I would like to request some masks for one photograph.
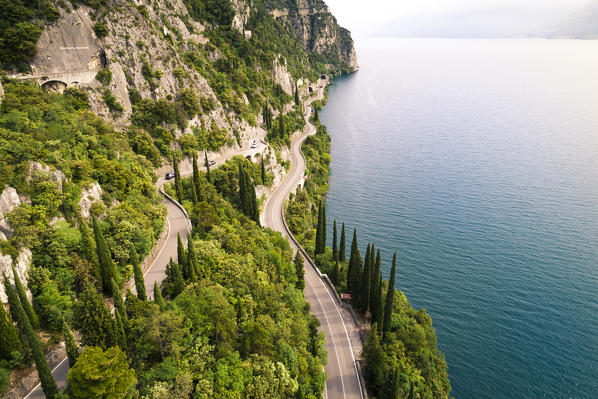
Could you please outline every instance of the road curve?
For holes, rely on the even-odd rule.
[[[328,353],[328,362],[325,368],[327,376],[325,391],[325,397],[332,399],[342,398],[363,399],[359,374],[356,367],[352,342],[340,309],[334,299],[329,287],[318,275],[314,266],[306,259],[304,263],[306,287],[303,294],[310,305],[312,313],[317,317],[321,324],[320,329],[325,333],[326,339],[325,347]],[[306,162],[301,150],[302,143],[308,136],[316,132],[315,126],[307,121],[306,129],[291,143],[291,167],[285,179],[266,202],[261,217],[262,225],[281,232],[284,236],[292,237],[283,216],[284,204],[290,193],[304,174],[306,167]],[[299,250],[298,245],[295,240],[291,238],[291,244],[294,250]],[[310,109],[308,105],[306,120],[310,114]]]

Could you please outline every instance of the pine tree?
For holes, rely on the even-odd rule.
[[[261,159],[261,176],[262,184],[265,185],[266,183],[266,173],[264,160],[264,156],[262,156]]]
[[[101,282],[101,277],[96,250],[96,245],[94,239],[92,235],[92,231],[88,225],[83,219],[80,214],[77,215],[78,221],[78,225],[81,236],[81,245],[82,255],[85,260],[89,261],[92,267],[91,271],[93,276],[96,280],[96,284]]]
[[[79,347],[76,342],[69,327],[66,322],[63,322],[63,332],[65,343],[67,356],[69,361],[69,367],[73,367],[75,364],[79,354]]]
[[[187,255],[181,238],[180,233],[177,233],[177,262],[181,267],[183,273],[183,277],[187,280],[189,279],[191,275],[189,271],[189,264],[187,259]]]
[[[193,155],[193,179],[192,177],[193,185],[194,187],[196,192],[195,196],[197,202],[201,202],[203,199],[203,195],[202,184],[200,178],[200,174],[199,172],[197,155],[195,152]]]
[[[320,201],[319,205],[318,212],[317,226],[316,227],[315,244],[314,255],[317,255],[322,253],[321,246],[320,248],[321,243],[322,225],[322,204]]]
[[[143,301],[147,301],[147,297],[146,293],[144,277],[141,269],[138,254],[132,242],[129,246],[130,258],[130,262],[133,264],[135,285],[137,293],[138,298]]]
[[[388,289],[385,301],[384,312],[383,327],[382,331],[384,335],[389,331],[390,331],[392,319],[393,302],[394,300],[396,265],[396,250],[393,256],[392,264],[389,281]]]
[[[297,85],[295,85],[295,105],[297,105],[297,107],[300,103],[299,93]]]
[[[116,269],[109,250],[96,218],[92,216],[93,227],[96,245],[96,251],[100,268],[102,286],[105,293],[110,294],[113,292],[112,279],[117,280]]]
[[[206,175],[208,181],[211,182],[211,178],[209,161],[208,160],[207,151],[204,151],[205,159]]]
[[[370,269],[371,265],[370,258],[371,257],[370,244],[368,244],[366,251],[366,255],[364,263],[364,268],[363,277],[361,283],[360,295],[359,302],[361,312],[365,314],[368,310],[369,306],[370,284]]]
[[[296,271],[297,278],[298,280],[296,286],[299,290],[303,291],[305,287],[305,276],[304,263],[304,259],[299,250],[296,253],[294,260],[294,263]]]
[[[154,285],[154,302],[159,306],[161,310],[164,310],[165,306],[166,305],[164,300],[157,282],[155,282]]]
[[[334,219],[333,228],[333,247],[332,252],[333,250],[333,258],[334,260],[338,260],[338,248],[337,243],[338,239],[337,234],[337,226],[336,219]]]
[[[279,119],[278,134],[281,139],[284,139],[285,133],[284,116],[282,110],[281,110],[279,115]]]
[[[12,269],[13,275],[16,289],[21,305],[25,311],[34,330],[39,330],[40,325],[38,317],[27,297],[25,289],[15,268],[13,264]]]
[[[127,316],[125,304],[123,299],[122,294],[115,280],[112,280],[112,284],[114,288],[113,295],[114,301],[114,305],[115,309],[119,311],[123,318],[123,320],[124,326],[127,322]]]
[[[177,154],[173,152],[172,159],[172,165],[174,170],[175,178],[175,191],[177,199],[177,200],[181,205],[182,203],[184,198],[182,182],[180,172],[179,166],[177,158]]]
[[[11,360],[13,352],[22,352],[22,347],[17,330],[8,316],[3,304],[0,303],[0,360]]]
[[[27,345],[31,348],[32,356],[35,362],[43,392],[47,398],[54,399],[58,392],[56,384],[52,376],[51,371],[44,353],[43,347],[33,328],[25,311],[22,306],[7,277],[3,274],[5,290],[10,302],[14,309],[11,309],[11,314],[16,316],[15,320],[22,334],[27,340]]]
[[[116,344],[115,329],[114,321],[109,310],[105,304],[102,295],[91,285],[87,283],[83,291],[79,296],[78,300],[75,306],[74,315],[75,327],[82,333],[82,344],[86,346],[98,346],[105,349]]]
[[[331,281],[332,281],[334,285],[339,285],[340,270],[339,269],[339,262],[338,257],[335,261],[335,264],[332,270],[331,277]]]
[[[341,262],[345,262],[346,260],[346,241],[345,228],[345,224],[343,223],[342,225],[340,241],[339,246],[339,261]]]
[[[350,294],[352,298],[352,302],[354,306],[358,306],[359,302],[359,298],[363,264],[362,263],[362,259],[358,248],[357,235],[356,229],[354,229],[353,239],[351,247],[351,253],[349,261],[347,277],[347,287]]]

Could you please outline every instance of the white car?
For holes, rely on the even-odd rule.
[[[252,149],[257,148],[258,145],[256,141],[254,140],[251,146]]]

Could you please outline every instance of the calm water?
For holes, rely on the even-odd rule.
[[[328,220],[338,219],[358,228],[361,247],[373,240],[382,251],[387,277],[392,250],[398,249],[399,273],[397,285],[416,308],[425,307],[433,317],[439,346],[446,356],[455,398],[598,398],[598,42],[590,41],[397,39],[357,43],[361,72],[336,81],[321,117],[332,135],[332,174],[328,202]]]

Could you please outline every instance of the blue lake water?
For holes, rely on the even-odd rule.
[[[327,219],[347,222],[348,232],[357,227],[362,251],[368,241],[374,241],[383,254],[385,279],[388,275],[392,251],[398,250],[398,286],[416,308],[427,308],[433,319],[440,349],[445,353],[455,398],[598,398],[598,41],[378,39],[356,43],[361,71],[336,80],[321,116],[332,138],[332,160]]]

